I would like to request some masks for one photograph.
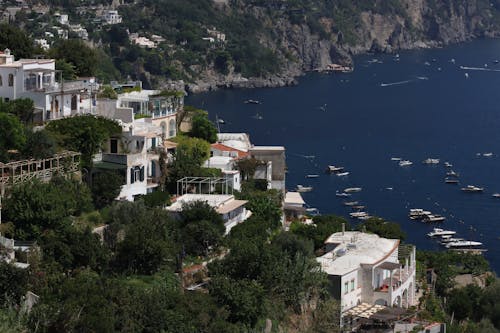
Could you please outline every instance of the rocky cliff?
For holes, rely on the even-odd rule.
[[[252,87],[281,86],[294,84],[296,77],[308,71],[324,70],[332,63],[352,65],[352,56],[366,52],[395,52],[402,49],[437,47],[485,36],[491,37],[500,35],[500,1],[470,0],[405,0],[339,1],[335,4],[325,5],[329,1],[317,0],[303,1],[304,7],[290,7],[286,1],[270,0],[265,2],[253,1],[235,1],[231,4],[226,4],[226,10],[240,10],[257,17],[264,27],[263,32],[259,37],[261,44],[273,50],[281,60],[282,66],[279,74],[256,78],[246,78],[230,70],[229,74],[221,75],[210,69],[203,71],[196,83],[189,85],[189,90],[194,92],[215,89],[222,87]],[[317,7],[318,11],[310,10]]]

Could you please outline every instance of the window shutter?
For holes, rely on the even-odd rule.
[[[130,171],[130,182],[132,185],[135,181],[135,179],[134,168],[131,168]]]
[[[141,182],[144,181],[144,168],[145,170],[144,166],[140,168],[140,180]]]

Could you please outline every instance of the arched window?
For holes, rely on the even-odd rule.
[[[12,87],[14,84],[14,76],[13,74],[9,74],[8,77],[8,86]]]
[[[175,137],[176,135],[176,121],[173,119],[172,118],[169,122],[169,137]]]

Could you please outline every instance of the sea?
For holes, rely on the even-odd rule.
[[[444,48],[405,51],[390,55],[369,54],[354,57],[355,69],[352,73],[308,74],[300,78],[298,86],[278,88],[222,90],[188,96],[185,103],[207,110],[211,119],[223,119],[220,130],[224,132],[247,132],[254,145],[281,145],[286,147],[287,168],[286,185],[289,190],[294,190],[298,184],[314,187],[311,192],[302,194],[309,207],[317,208],[321,214],[335,214],[348,218],[351,211],[335,193],[349,187],[361,187],[362,191],[353,195],[349,200],[357,200],[369,214],[399,223],[407,235],[406,241],[415,244],[418,249],[439,250],[444,248],[426,234],[436,227],[457,231],[456,237],[482,242],[486,257],[495,271],[500,274],[500,199],[492,197],[492,193],[500,193],[500,63],[500,39],[481,39]],[[429,224],[408,219],[410,208],[422,208],[447,217],[443,223]],[[459,184],[445,184],[446,170],[445,161],[453,165],[451,169],[459,174]],[[344,177],[324,173],[328,165],[343,166],[350,174]],[[461,188],[468,185],[484,187],[484,193],[464,193]],[[428,158],[441,159],[438,165],[426,165],[421,162]],[[413,165],[402,167],[393,158],[413,161]],[[259,100],[260,104],[243,103],[248,100]],[[318,178],[305,178],[311,174],[318,174]]]

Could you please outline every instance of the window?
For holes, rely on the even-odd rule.
[[[350,290],[353,291],[355,287],[355,280],[353,279],[349,282],[351,282],[351,286]]]
[[[118,143],[117,139],[111,139],[110,142],[110,152],[115,154],[118,153]]]
[[[3,84],[2,76],[0,74],[0,86],[4,85]]]
[[[130,169],[130,183],[132,184],[138,181],[144,181],[144,166],[140,167],[141,166],[136,166]]]
[[[349,291],[349,286],[348,282],[345,282],[344,285],[344,294],[347,294]]]
[[[171,119],[169,122],[169,137],[175,137],[176,135],[176,123],[174,119]]]
[[[13,74],[9,74],[8,77],[8,86],[12,87],[14,84],[14,76]]]

